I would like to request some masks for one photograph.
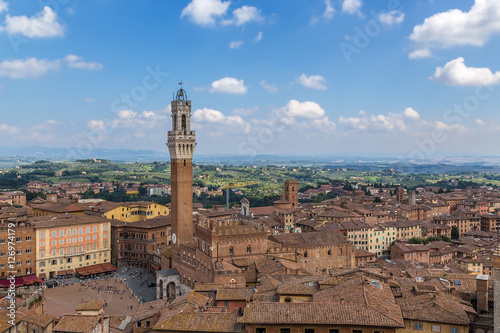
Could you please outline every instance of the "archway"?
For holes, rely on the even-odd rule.
[[[167,298],[170,299],[174,299],[176,295],[176,286],[174,282],[169,282],[167,285],[166,290],[167,288]]]
[[[164,288],[163,284],[163,280],[160,279],[159,286],[159,293],[160,299],[163,299],[164,297],[164,292],[163,288]]]

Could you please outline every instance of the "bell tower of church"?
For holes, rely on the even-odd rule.
[[[171,159],[171,213],[172,245],[173,249],[179,249],[180,244],[192,241],[194,230],[192,218],[192,161],[194,150],[196,145],[195,138],[195,131],[190,130],[191,105],[191,101],[187,99],[187,94],[181,87],[177,92],[175,99],[171,102],[172,122],[172,130],[168,132],[168,139],[167,144]]]

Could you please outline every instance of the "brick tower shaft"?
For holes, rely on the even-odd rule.
[[[177,93],[176,98],[171,102],[172,120],[172,130],[168,132],[168,139],[167,144],[171,159],[171,200],[172,244],[174,250],[178,250],[180,245],[191,241],[194,233],[194,228],[192,218],[192,161],[195,145],[195,131],[190,131],[191,101],[187,100],[186,92],[181,88]]]

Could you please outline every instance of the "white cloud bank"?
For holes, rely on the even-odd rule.
[[[58,21],[57,15],[49,6],[45,6],[42,11],[33,17],[21,16],[13,16],[7,15],[5,19],[5,27],[0,28],[10,34],[19,34],[29,38],[42,38],[64,36],[64,28]],[[1,9],[1,2],[0,7]]]
[[[437,67],[434,74],[429,79],[440,82],[446,85],[455,86],[469,86],[492,85],[500,82],[500,72],[498,71],[494,73],[488,68],[483,68],[467,67],[464,62],[464,58],[460,57],[449,62],[442,67]]]
[[[226,77],[219,80],[214,81],[211,85],[211,92],[220,93],[243,94],[247,94],[247,88],[244,84],[244,81],[229,77]]]
[[[476,0],[468,12],[464,12],[458,9],[452,9],[448,11],[439,13],[425,19],[423,23],[414,27],[409,39],[414,42],[416,50],[423,50],[435,48],[446,48],[469,45],[472,46],[483,46],[490,38],[494,34],[500,33],[500,1],[494,0]]]

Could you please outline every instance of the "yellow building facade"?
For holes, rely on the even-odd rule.
[[[31,218],[30,221],[35,230],[36,236],[36,272],[38,277],[50,278],[56,276],[61,271],[74,271],[76,268],[111,262],[111,222],[103,217],[74,215],[69,214],[67,215],[56,215]]]
[[[104,214],[108,219],[114,219],[126,222],[135,222],[156,217],[161,215],[165,216],[169,215],[169,208],[164,205],[152,202],[131,202],[129,203],[124,203],[121,205],[111,209],[107,210]]]
[[[396,330],[396,333],[469,333],[469,329],[468,325],[449,324],[443,323],[439,323],[405,319],[405,328],[400,328]]]

